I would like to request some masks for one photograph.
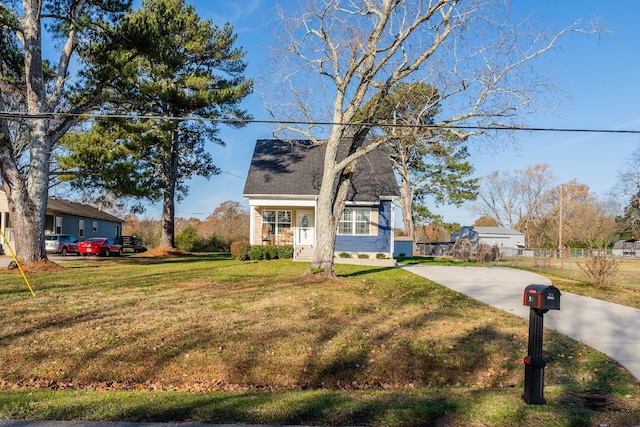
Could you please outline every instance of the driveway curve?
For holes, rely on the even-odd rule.
[[[633,308],[565,292],[561,292],[561,303],[560,310],[547,312],[544,317],[544,326],[584,343],[611,357],[630,371],[640,381],[640,310]],[[421,276],[482,302],[526,319],[529,319],[529,308],[523,305],[524,288],[530,284],[551,284],[550,280],[534,273],[510,268],[494,267],[475,267],[407,265],[400,267],[414,274]]]

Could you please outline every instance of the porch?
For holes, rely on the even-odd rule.
[[[294,206],[263,206],[259,207],[253,207],[252,220],[252,225],[251,244],[256,245],[291,245],[295,247],[312,247],[315,243],[315,210],[308,207],[301,208]]]

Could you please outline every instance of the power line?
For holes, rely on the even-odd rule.
[[[114,118],[144,120],[187,121],[197,121],[236,125],[241,124],[275,124],[318,126],[365,126],[376,127],[380,126],[402,128],[448,129],[455,130],[509,131],[550,132],[581,133],[633,134],[640,134],[640,129],[611,129],[577,128],[539,127],[496,125],[466,125],[444,124],[383,124],[371,122],[361,122],[351,123],[324,121],[280,120],[221,118],[214,118],[179,116],[133,115],[111,114],[79,114],[59,112],[51,113],[40,113],[34,114],[23,112],[0,112],[0,119],[13,120],[36,119],[53,119],[61,117],[83,117],[87,119],[98,118]]]

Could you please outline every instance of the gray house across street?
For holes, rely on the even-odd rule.
[[[104,237],[116,240],[122,236],[123,220],[91,206],[54,197],[50,197],[47,202],[45,234],[72,234],[80,240],[85,240],[92,237]],[[6,194],[0,189],[0,228],[11,246],[15,249],[15,244],[10,220]],[[3,240],[2,247],[4,253],[9,253]]]

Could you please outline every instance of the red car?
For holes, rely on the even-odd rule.
[[[78,251],[82,256],[91,255],[98,255],[108,257],[112,254],[123,255],[123,250],[122,246],[116,243],[111,239],[97,237],[99,238],[91,238],[81,242],[78,245]]]

